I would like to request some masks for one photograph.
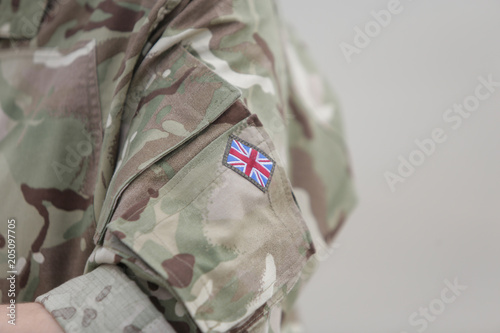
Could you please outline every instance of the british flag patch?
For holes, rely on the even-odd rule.
[[[255,146],[233,135],[230,135],[224,156],[223,163],[226,166],[247,179],[264,192],[268,189],[271,180],[275,165],[275,162],[265,153]]]

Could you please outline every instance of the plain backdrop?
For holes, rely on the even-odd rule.
[[[500,86],[456,130],[442,119],[446,110],[474,93],[480,75],[500,82],[500,1],[488,0],[400,0],[403,10],[363,49],[348,64],[339,45],[343,42],[353,45],[356,25],[361,29],[373,19],[371,12],[387,8],[388,1],[368,0],[345,1],[307,0],[281,0],[280,7],[283,16],[294,26],[297,33],[309,46],[309,50],[340,98],[342,106],[360,201],[336,240],[338,247],[309,283],[299,301],[302,318],[308,332],[377,333],[400,332],[479,333],[500,333]],[[398,183],[392,193],[384,177],[385,172],[397,172],[399,155],[407,158],[417,147],[414,141],[429,138],[434,128],[442,128],[447,136],[404,183]],[[468,288],[443,309],[439,309],[439,301],[448,281],[456,280]],[[439,313],[427,326],[411,324],[408,317],[431,304]]]

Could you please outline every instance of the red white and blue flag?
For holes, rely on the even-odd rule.
[[[230,141],[226,150],[225,158],[225,162],[224,164],[249,180],[263,191],[267,189],[271,178],[274,167],[274,161],[263,152],[256,147],[238,138],[231,136]]]

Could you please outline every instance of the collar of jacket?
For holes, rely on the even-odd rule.
[[[4,0],[0,2],[0,38],[19,39],[31,39],[37,35],[42,19],[47,9],[48,0]]]

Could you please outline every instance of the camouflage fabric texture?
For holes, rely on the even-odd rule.
[[[202,0],[19,0],[0,2],[0,177],[2,226],[0,230],[0,283],[2,303],[8,302],[7,219],[16,219],[16,302],[40,301],[67,332],[285,332],[292,326],[295,299],[317,264],[329,255],[331,242],[356,202],[339,105],[305,53],[305,48],[284,26],[272,1]],[[234,138],[244,145],[235,155],[249,153],[238,162],[228,155]]]

